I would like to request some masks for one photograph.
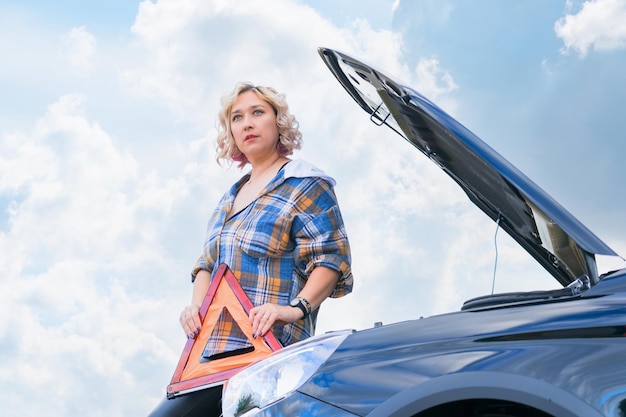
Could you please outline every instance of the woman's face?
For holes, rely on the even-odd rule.
[[[231,130],[236,144],[238,148],[248,159],[251,163],[275,156],[277,153],[277,145],[279,133],[275,114],[271,104],[259,97],[254,91],[250,90],[240,94],[233,103],[229,121]]]

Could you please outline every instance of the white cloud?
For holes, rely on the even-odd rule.
[[[51,266],[47,271],[36,276],[19,278],[18,283],[2,281],[0,288],[4,292],[10,290],[11,302],[2,304],[2,316],[12,319],[0,331],[4,356],[11,358],[10,362],[3,363],[0,382],[4,392],[11,393],[14,400],[5,404],[5,410],[20,415],[120,415],[120,404],[129,413],[145,413],[145,407],[127,400],[126,393],[132,392],[135,399],[151,394],[145,387],[153,372],[146,368],[151,365],[172,362],[178,354],[155,336],[156,325],[148,326],[146,317],[158,315],[164,308],[163,301],[147,300],[132,296],[122,287],[106,280],[106,276],[91,265],[79,262],[62,262]],[[37,398],[39,401],[27,401],[26,398]],[[97,288],[105,284],[107,291]]]
[[[315,37],[323,39],[338,31],[308,7],[285,1],[274,2],[271,7],[259,2],[222,2],[172,1],[167,0],[156,3],[146,2],[142,4],[133,29],[141,46],[141,50],[144,58],[140,64],[124,73],[127,81],[140,94],[164,99],[164,104],[186,118],[200,117],[206,119],[219,97],[233,87],[236,81],[247,80],[259,83],[285,85],[310,76],[310,67],[301,63],[315,61]],[[311,30],[302,30],[301,21],[306,21]],[[344,39],[340,33],[338,39]]]
[[[232,88],[237,81],[246,80],[259,84],[273,85],[287,93],[290,101],[302,91],[312,92],[310,87],[322,83],[327,86],[332,84],[315,49],[321,46],[333,47],[342,51],[355,53],[399,76],[410,74],[402,64],[400,38],[394,32],[373,30],[365,20],[355,20],[347,28],[337,28],[308,6],[284,0],[271,2],[271,7],[262,2],[203,2],[162,0],[157,3],[143,2],[132,31],[138,38],[140,62],[124,71],[125,81],[137,94],[162,99],[163,103],[187,120],[194,119],[207,120],[207,114],[214,114],[219,97]]]
[[[6,227],[0,231],[0,292],[1,296],[0,345],[9,362],[3,364],[0,376],[0,386],[10,393],[7,408],[25,415],[49,414],[60,415],[115,415],[124,401],[124,390],[158,397],[144,382],[176,360],[178,353],[156,334],[174,326],[163,326],[159,314],[168,309],[176,294],[150,298],[143,286],[155,283],[153,273],[170,271],[164,251],[164,219],[171,215],[173,202],[184,199],[188,190],[185,181],[165,180],[149,170],[140,171],[135,158],[123,150],[98,124],[88,120],[84,113],[84,96],[68,94],[52,104],[30,133],[3,134],[0,144],[0,195],[9,200]],[[78,398],[94,398],[93,389],[98,386],[97,412]],[[145,405],[131,401],[122,407],[145,413]],[[141,363],[154,362],[159,366],[141,369],[134,365],[138,359]],[[24,396],[41,398],[36,402],[28,402]]]
[[[9,144],[4,162],[10,170],[9,185],[14,192],[18,191],[23,195],[14,201],[15,214],[12,218],[12,232],[21,234],[18,240],[23,245],[32,245],[31,249],[61,256],[73,254],[108,251],[116,240],[136,233],[126,202],[125,186],[136,178],[136,165],[132,157],[117,150],[110,137],[96,124],[90,123],[81,114],[82,97],[70,94],[51,105],[46,116],[40,120],[32,134],[14,137]],[[35,225],[33,217],[45,213],[51,220]],[[65,243],[59,248],[59,241]]]
[[[441,68],[439,61],[435,58],[421,58],[418,63],[415,70],[416,76],[416,80],[415,89],[421,93],[432,101],[437,103],[440,107],[444,108],[447,112],[452,113],[456,110],[456,102],[450,98],[450,94],[459,88],[449,72]]]
[[[71,68],[80,73],[88,73],[94,68],[94,59],[96,52],[96,39],[84,26],[72,29],[61,37],[61,54],[67,61]]]
[[[576,14],[569,14],[555,22],[555,31],[558,37],[563,39],[564,45],[562,52],[566,53],[572,49],[584,58],[590,49],[601,51],[609,51],[626,47],[626,3],[621,0],[591,0],[584,3],[580,11]]]

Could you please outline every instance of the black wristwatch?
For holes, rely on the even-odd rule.
[[[290,306],[295,307],[293,308],[298,308],[303,312],[303,316],[302,319],[304,319],[311,314],[312,310],[311,304],[304,298],[300,297],[296,297],[290,301]]]

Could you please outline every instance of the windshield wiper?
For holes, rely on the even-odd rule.
[[[582,275],[566,287],[560,289],[539,291],[503,293],[483,296],[471,299],[465,302],[460,310],[471,310],[481,308],[523,303],[534,302],[543,302],[572,297],[583,293],[591,288],[591,279],[586,275]]]

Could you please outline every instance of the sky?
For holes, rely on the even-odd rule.
[[[352,248],[355,291],[347,297],[323,303],[317,333],[347,328],[359,329],[458,310],[465,300],[490,293],[556,288],[558,283],[478,210],[446,175],[388,128],[375,126],[344,91],[319,58],[317,47],[331,47],[360,58],[421,92],[465,125],[542,187],[618,253],[626,255],[625,140],[622,125],[626,95],[626,6],[625,0],[474,0],[423,0],[271,1],[183,0],[83,2],[75,0],[0,2],[0,328],[0,399],[4,416],[146,415],[164,395],[186,340],[177,317],[191,297],[190,271],[201,251],[207,219],[222,194],[244,173],[216,165],[214,149],[219,98],[242,80],[273,86],[284,93],[304,135],[304,148],[295,155],[320,167],[337,180],[336,190]],[[620,257],[601,257],[600,272],[626,266]]]

